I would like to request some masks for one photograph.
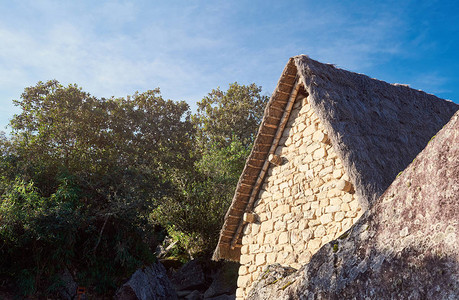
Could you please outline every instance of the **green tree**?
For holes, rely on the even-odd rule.
[[[241,142],[244,147],[250,148],[253,143],[256,133],[260,124],[268,97],[260,95],[262,88],[254,84],[247,85],[240,85],[236,82],[231,84],[225,93],[218,88],[213,90],[197,104],[198,108],[197,113],[193,116],[193,120],[197,127],[204,144],[215,142],[224,146],[229,145],[234,138]]]
[[[187,103],[162,99],[158,89],[122,98],[95,98],[75,85],[63,86],[56,81],[48,81],[26,89],[19,100],[14,103],[21,108],[21,112],[13,117],[10,124],[12,131],[10,138],[2,138],[0,142],[1,201],[0,212],[0,275],[16,278],[22,290],[32,292],[36,288],[51,283],[44,280],[65,267],[78,269],[81,284],[92,286],[99,292],[114,289],[125,276],[144,263],[152,259],[153,224],[149,223],[148,216],[160,199],[175,193],[178,174],[194,165],[191,155],[193,128]]]
[[[154,216],[168,229],[170,234],[178,236],[185,249],[192,254],[200,251],[205,254],[209,254],[214,250],[226,212],[230,204],[239,178],[251,149],[268,98],[261,95],[261,88],[253,84],[247,86],[234,83],[229,85],[228,90],[224,92],[219,89],[214,90],[201,100],[198,104],[198,111],[192,117],[197,133],[195,153],[196,160],[193,172],[187,173],[187,179],[180,182],[178,192],[172,197],[166,197],[163,202],[155,211]]]

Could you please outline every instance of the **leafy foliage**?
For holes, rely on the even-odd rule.
[[[20,100],[14,102],[22,111],[11,120],[11,137],[0,136],[0,278],[12,278],[23,295],[50,296],[59,288],[59,272],[67,268],[74,273],[79,284],[90,288],[97,294],[109,294],[137,268],[154,260],[153,251],[159,241],[158,230],[165,229],[190,256],[207,255],[214,249],[223,220],[253,142],[267,97],[260,95],[261,88],[253,84],[248,86],[232,83],[226,92],[214,90],[198,104],[198,113],[191,115],[187,103],[162,99],[159,88],[123,98],[96,98],[75,85],[63,86],[54,80],[26,88]]]
[[[96,291],[103,292],[114,288],[122,278],[144,263],[152,260],[153,225],[148,220],[148,214],[157,201],[174,190],[173,175],[177,171],[188,167],[193,132],[187,103],[162,100],[157,89],[125,98],[99,99],[91,96],[73,84],[65,88],[56,81],[50,81],[25,89],[20,101],[15,102],[23,111],[11,120],[12,134],[10,139],[2,139],[0,168],[2,179],[1,188],[0,251],[0,273],[4,272],[26,285],[25,293],[31,292],[37,287],[48,284],[41,281],[67,266],[76,268],[85,284],[94,286]]]
[[[205,144],[210,143],[216,143],[226,145],[230,144],[234,138],[241,142],[244,147],[250,148],[253,143],[257,130],[262,118],[265,105],[269,97],[261,95],[261,87],[251,84],[247,86],[239,84],[236,82],[229,85],[228,91],[224,92],[217,88],[211,92],[198,103],[198,111],[194,118],[194,122],[198,126],[200,136]]]
[[[209,254],[214,250],[225,214],[230,204],[239,178],[251,149],[263,112],[267,97],[259,95],[262,89],[254,84],[247,86],[232,83],[225,93],[219,89],[213,91],[198,103],[198,112],[192,117],[197,132],[195,154],[196,160],[193,172],[187,174],[187,179],[179,183],[179,192],[171,197],[165,198],[162,203],[154,212],[154,218],[160,221],[172,235],[181,234],[181,241],[186,244],[181,246],[189,251],[192,256],[199,252]]]

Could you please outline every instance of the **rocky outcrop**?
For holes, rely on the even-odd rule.
[[[451,120],[431,141],[410,165],[395,180],[369,211],[348,231],[323,247],[314,255],[309,263],[295,272],[277,265],[268,267],[260,276],[249,295],[248,299],[453,299],[459,298],[459,157],[459,113],[456,113]]]
[[[115,300],[145,300],[158,299],[170,300],[177,299],[176,293],[172,284],[167,276],[164,266],[159,262],[149,267],[137,270],[132,276],[127,283],[122,286],[117,292],[115,296]]]
[[[203,258],[189,261],[173,274],[171,279],[177,293],[179,299],[208,299],[219,300],[234,299],[235,297],[236,286],[239,264],[232,262],[214,262]]]

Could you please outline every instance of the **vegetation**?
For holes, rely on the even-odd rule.
[[[0,279],[12,282],[25,295],[38,293],[52,295],[59,287],[58,273],[68,268],[75,275],[80,285],[88,286],[96,293],[103,294],[110,293],[137,268],[154,260],[154,250],[166,233],[178,241],[178,247],[192,256],[209,254],[215,246],[219,230],[247,156],[251,148],[267,97],[260,95],[261,89],[255,85],[245,86],[233,83],[225,93],[219,89],[213,91],[198,104],[198,113],[192,115],[187,104],[163,99],[157,89],[122,98],[95,98],[75,85],[62,86],[55,80],[26,88],[17,104],[22,111],[11,120],[11,136],[0,136]]]

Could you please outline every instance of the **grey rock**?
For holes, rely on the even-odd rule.
[[[167,276],[164,266],[159,262],[149,267],[143,268],[136,271],[132,276],[127,283],[122,286],[115,295],[115,300],[133,300],[137,299],[142,300],[149,300],[162,299],[166,300],[173,299],[177,299],[177,296],[172,284]]]
[[[177,291],[199,289],[206,285],[205,275],[202,267],[200,261],[196,260],[192,260],[186,264],[181,267],[174,275],[173,273],[171,280]]]
[[[203,295],[199,291],[195,290],[193,292],[187,295],[184,299],[189,300],[199,300],[203,299]]]
[[[206,300],[235,300],[236,298],[235,294],[230,295],[224,294],[222,295],[221,295],[209,298],[203,298]]]
[[[204,294],[204,298],[206,299],[226,294],[227,295],[235,294],[237,286],[237,281],[239,265],[238,263],[230,262],[224,262],[220,268],[216,270],[215,274],[213,275],[213,279],[211,284]]]
[[[68,269],[66,269],[59,275],[59,279],[61,282],[62,286],[59,291],[59,296],[60,294],[61,299],[70,300],[76,295],[76,293],[78,286],[76,282],[74,281],[72,276]]]

